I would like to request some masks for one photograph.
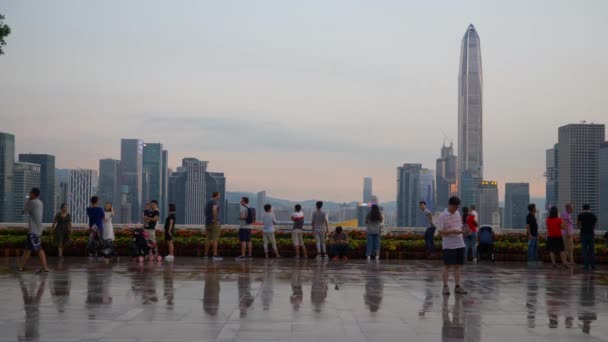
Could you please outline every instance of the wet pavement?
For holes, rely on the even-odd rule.
[[[179,258],[172,263],[138,265],[125,260],[113,265],[106,265],[80,258],[67,259],[62,267],[51,259],[52,273],[39,275],[29,272],[15,274],[7,268],[14,260],[0,259],[0,341],[34,340],[49,341],[384,341],[608,341],[608,276],[602,270],[591,273],[558,271],[542,266],[528,266],[520,263],[468,265],[464,274],[469,295],[444,297],[441,293],[440,266],[438,262],[414,261],[384,261],[368,263],[357,260],[344,263],[288,260],[268,260],[207,262],[191,258]]]

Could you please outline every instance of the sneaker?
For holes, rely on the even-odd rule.
[[[223,258],[218,256],[213,256],[212,259],[214,261],[219,261],[223,260]]]
[[[167,255],[165,258],[166,261],[172,261],[174,260],[174,256],[170,255]]]
[[[324,257],[320,254],[319,253],[316,257],[316,259],[320,260],[321,259]]]
[[[209,260],[210,258],[207,256],[205,256],[201,259],[205,260]]]
[[[461,287],[462,286],[457,285],[454,290],[455,293],[458,294],[467,294],[468,292]]]
[[[325,254],[321,257],[324,259],[328,259],[329,258],[327,254]]]
[[[445,295],[450,295],[450,291],[448,286],[446,285],[443,286],[442,294]]]
[[[38,272],[35,272],[39,274],[44,273],[48,273],[49,271],[48,269],[44,269],[42,268],[36,271]]]
[[[379,256],[375,256],[375,260],[377,261],[381,258]]]
[[[372,257],[368,256],[366,257],[367,261],[370,261],[372,259],[370,258]]]
[[[244,256],[239,256],[235,258],[235,260],[240,261],[246,260],[248,258]]]

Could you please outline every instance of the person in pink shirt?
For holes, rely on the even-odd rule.
[[[573,253],[574,246],[573,244],[574,224],[572,218],[573,208],[572,204],[569,203],[565,205],[565,210],[562,214],[561,217],[564,223],[564,227],[562,233],[565,248],[566,260],[568,264],[574,264]]]

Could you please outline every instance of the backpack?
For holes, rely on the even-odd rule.
[[[256,222],[256,210],[253,208],[247,207],[247,211],[248,209],[246,220],[245,219],[246,224],[251,224],[255,222]]]

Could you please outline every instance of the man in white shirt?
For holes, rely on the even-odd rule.
[[[454,196],[449,199],[448,206],[439,216],[437,229],[442,238],[443,257],[444,261],[443,276],[443,295],[450,295],[448,284],[450,268],[454,269],[453,273],[455,284],[454,292],[457,294],[464,294],[468,293],[461,287],[461,268],[464,263],[465,244],[462,234],[462,219],[458,210],[460,205],[460,199]]]

